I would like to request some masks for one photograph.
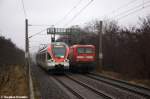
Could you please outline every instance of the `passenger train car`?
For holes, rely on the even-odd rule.
[[[83,72],[87,72],[95,69],[95,64],[96,66],[95,62],[96,62],[95,50],[95,46],[93,45],[74,45],[70,47],[69,57],[70,63],[70,69],[73,70]]]
[[[68,59],[69,49],[68,45],[62,42],[54,42],[52,43],[47,45],[38,51],[36,58],[37,64],[44,68],[44,69],[48,71],[63,70],[61,71],[65,70],[68,70],[69,68],[69,59],[68,61],[67,57]]]

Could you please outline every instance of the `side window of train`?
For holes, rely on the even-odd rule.
[[[48,52],[47,54],[47,59],[50,60],[51,58],[50,54]]]

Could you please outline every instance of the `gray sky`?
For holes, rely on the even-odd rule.
[[[149,0],[93,0],[93,2],[81,13],[73,21],[69,22],[76,13],[77,13],[91,0],[24,0],[25,10],[26,10],[28,21],[29,19],[29,24],[35,25],[39,25],[43,24],[52,25],[56,24],[55,26],[58,27],[68,27],[72,25],[79,25],[84,26],[85,24],[86,23],[96,19],[102,20],[104,17],[111,18],[117,20],[119,17],[123,16],[128,13],[121,13],[125,11],[132,9],[131,12],[134,11],[132,8],[136,7],[136,8],[140,8],[144,7],[144,9],[137,12],[119,20],[118,19],[119,24],[124,26],[137,25],[138,19],[138,17],[144,17],[150,14],[150,7],[149,8],[146,6],[150,6],[150,2],[148,2]],[[21,0],[0,0],[0,33],[7,38],[11,38],[11,39],[19,48],[24,49],[24,37],[25,28],[23,8],[22,5]],[[34,46],[38,46],[42,43],[46,43],[50,41],[50,37],[45,35],[38,35],[30,39],[30,44],[32,48],[30,49],[33,50],[37,49],[37,47],[32,47]],[[44,27],[37,26],[35,27],[31,26],[33,27],[29,27],[29,36],[34,34],[34,33],[38,32],[42,29],[46,28],[46,26]],[[73,11],[62,20],[63,17],[78,3],[80,4],[77,7],[72,10]],[[138,7],[135,6],[137,6],[141,4],[145,4]],[[58,24],[55,23],[59,22]]]

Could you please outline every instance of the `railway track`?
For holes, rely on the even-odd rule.
[[[94,73],[90,73],[86,75],[88,77],[94,79],[98,81],[103,82],[105,83],[121,89],[134,93],[138,95],[140,95],[146,98],[146,99],[150,99],[150,89],[145,87],[140,86],[126,82],[122,80],[118,80],[110,78],[111,77],[106,77],[106,76]]]
[[[53,78],[56,80],[61,84],[72,93],[79,99],[85,99],[85,98],[75,91],[71,88],[66,85],[66,84],[56,77]]]
[[[90,98],[95,99],[113,99],[115,98],[103,92],[100,92],[102,91],[96,89],[91,86],[84,83],[80,81],[75,79],[72,77],[68,75],[63,76],[65,77],[56,77],[55,75],[54,79],[55,79],[67,89],[71,92],[79,99],[92,99]]]
[[[39,77],[40,85],[41,97],[47,99],[51,97],[53,99],[150,99],[149,95],[150,93],[149,89],[147,90],[146,90],[147,88],[140,87],[135,86],[131,84],[121,84],[122,81],[118,81],[118,82],[113,79],[105,77],[105,76],[103,77],[98,74],[91,73],[89,74],[68,74],[68,73],[64,75],[51,75],[46,73],[39,68],[36,68],[36,74],[39,75],[35,77]],[[140,91],[140,88],[142,89]],[[132,91],[133,90],[135,91]],[[139,92],[136,92],[137,91]]]

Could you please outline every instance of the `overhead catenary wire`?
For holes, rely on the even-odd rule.
[[[150,7],[150,5],[148,5],[146,6],[145,4],[144,8],[142,7],[131,12],[125,15],[118,18],[118,20],[120,20],[127,17],[128,16],[142,10],[146,8]]]
[[[74,17],[69,22],[64,25],[67,25],[70,23],[89,5],[93,0],[90,1],[87,5],[82,8],[76,15],[74,15]],[[123,16],[123,14],[125,14],[128,13],[130,11],[134,10],[136,7],[140,7],[142,5],[146,4],[147,2],[145,2],[131,9],[127,10],[121,13],[121,15]],[[31,36],[30,36],[30,38],[43,32],[46,31],[46,29],[42,30],[40,32],[38,32]],[[134,1],[137,1],[137,0],[134,0],[134,1],[133,0],[125,5],[130,4],[130,3],[133,3]],[[42,25],[31,25],[31,26],[42,26]],[[123,8],[123,6],[119,8]],[[118,14],[118,17],[120,14]],[[79,2],[81,2],[81,0]],[[48,24],[47,26],[49,26]],[[148,1],[149,2],[149,1]],[[76,6],[77,6],[77,5]],[[125,6],[124,6],[125,7]],[[75,7],[74,7],[75,8]],[[70,10],[71,11],[71,10]],[[69,12],[70,13],[70,12]],[[125,16],[126,16],[126,15]],[[119,18],[120,19],[120,18]],[[46,25],[45,25],[46,26]]]
[[[143,2],[142,4],[140,4],[130,9],[124,11],[120,13],[113,17],[116,17],[114,18],[121,16],[122,16],[127,13],[136,9],[137,8],[142,7],[143,9]],[[144,4],[150,3],[150,1],[147,1],[146,3],[145,1]]]
[[[74,17],[74,18],[77,17],[77,14],[80,14],[83,10],[89,6],[89,4],[94,0],[91,0],[88,4],[81,9]],[[35,36],[47,30],[47,28],[42,30],[41,31],[34,34],[28,37],[30,38]],[[75,7],[76,8],[79,4],[79,2],[80,4],[82,0],[81,0],[77,3],[78,4],[74,6],[68,13],[71,13],[72,9],[73,11]],[[56,24],[55,23],[55,25],[56,25]]]
[[[90,5],[90,2],[91,4],[93,0],[91,0],[87,5],[82,8],[79,12],[75,14],[71,20],[67,23],[66,22],[65,26],[72,22],[80,13]],[[117,15],[119,16],[120,14],[124,14],[129,12],[129,11],[133,10],[138,7],[142,6],[144,4],[148,3],[149,1],[145,2],[144,3],[137,6],[131,9],[125,11]],[[47,30],[45,29],[41,30],[41,31],[36,33],[33,35],[28,38],[30,38],[43,32]],[[133,0],[130,2],[126,4],[134,3],[133,2]],[[124,6],[120,7],[121,8]],[[134,0],[136,1],[138,0]],[[133,12],[135,12],[134,10]],[[119,19],[121,19],[120,17]],[[140,9],[141,9],[141,8],[140,7]],[[70,13],[70,12],[69,11],[69,13]],[[126,15],[125,14],[125,16],[126,16]],[[35,24],[35,26],[36,26],[36,25]],[[37,24],[37,26],[38,26],[38,25]],[[40,26],[40,25],[39,24],[39,26]]]
[[[66,26],[70,23],[82,13],[94,0],[92,0],[86,4],[83,8],[79,10],[80,11],[76,13],[71,19],[72,20],[70,20],[63,26]]]
[[[110,14],[112,14],[119,10],[120,10],[127,7],[131,4],[139,0],[132,0],[127,3],[121,6],[110,12]]]
[[[75,10],[80,4],[83,0],[79,0],[75,6],[73,6],[73,7],[70,11],[69,9],[69,13],[68,11],[65,16],[54,24],[55,26],[61,23],[65,18],[69,16],[69,14],[71,14],[73,10]]]
[[[38,27],[44,27],[51,26],[53,25],[41,24],[29,24],[30,27],[35,27],[33,26]]]
[[[62,19],[57,22],[56,22],[54,26],[61,22],[63,20],[76,8],[77,8],[77,7],[81,2],[83,0],[79,0],[79,2],[66,14]],[[34,34],[29,37],[30,38],[39,34],[47,30],[47,28],[42,30],[41,31]],[[32,24],[29,26],[53,26],[51,25],[32,25]]]
[[[37,42],[35,43],[40,42],[42,41],[40,41],[29,41],[32,42]]]
[[[27,15],[25,7],[24,2],[25,1],[21,0],[22,6],[23,11],[25,19],[27,18]]]
[[[44,29],[28,37],[30,38],[35,36],[47,30],[47,29],[48,28]]]

